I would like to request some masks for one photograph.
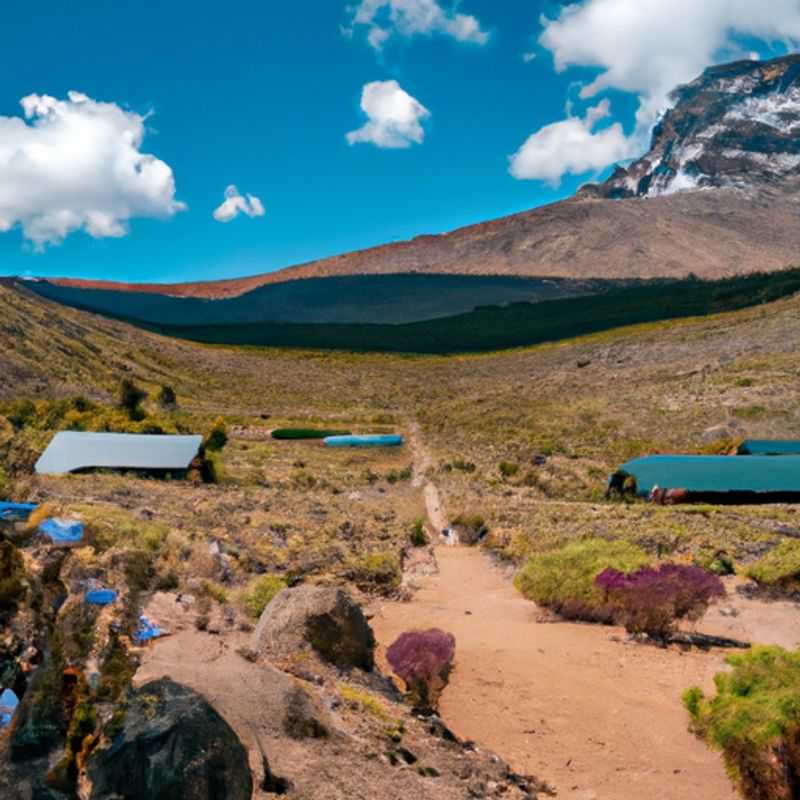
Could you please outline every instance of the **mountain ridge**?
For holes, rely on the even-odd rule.
[[[334,256],[272,272],[235,279],[167,284],[133,284],[63,278],[50,279],[53,284],[77,288],[143,292],[212,299],[235,297],[262,286],[302,279],[352,275],[382,275],[411,273],[581,279],[630,279],[681,278],[691,273],[710,279],[788,267],[797,261],[800,244],[800,132],[800,54],[763,62],[741,61],[709,68],[693,82],[676,88],[672,96],[675,104],[655,126],[650,151],[627,167],[619,167],[603,184],[587,184],[569,199],[436,235],[421,235],[410,240]]]

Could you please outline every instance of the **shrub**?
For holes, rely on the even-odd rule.
[[[797,796],[797,781],[800,774],[800,650],[791,652],[778,647],[758,647],[748,652],[729,656],[726,660],[733,670],[715,675],[716,696],[708,699],[700,688],[694,687],[684,692],[683,701],[692,718],[692,729],[711,746],[722,751],[728,771],[747,800],[790,800]]]
[[[207,580],[202,582],[202,591],[205,596],[211,598],[220,604],[225,604],[228,600],[228,590],[220,584],[212,581]]]
[[[27,399],[14,401],[6,414],[7,419],[11,423],[15,430],[19,430],[29,424],[36,416],[36,406],[31,400]]]
[[[643,633],[655,639],[665,639],[672,633],[677,620],[687,618],[693,620],[699,619],[713,600],[725,595],[724,586],[718,577],[695,566],[668,563],[656,568],[645,567],[628,574],[612,568],[606,568],[596,579],[596,585],[603,590],[607,602],[616,607],[617,620],[623,624],[629,633]]]
[[[347,684],[339,684],[339,691],[340,696],[344,702],[360,711],[367,713],[383,722],[388,722],[391,718],[385,706],[375,697],[366,691],[357,687]]]
[[[168,385],[162,385],[157,396],[157,403],[163,408],[174,408],[177,404],[177,397],[173,388]]]
[[[596,578],[603,570],[611,568],[626,572],[635,570],[647,564],[648,558],[640,548],[623,541],[609,541],[601,539],[588,539],[570,543],[560,549],[534,555],[516,576],[515,585],[525,597],[567,618],[610,623],[614,618],[614,609],[605,602],[604,593],[595,583]]]
[[[203,457],[201,463],[201,478],[204,483],[213,484],[221,483],[224,478],[224,468],[218,453],[206,452]]]
[[[128,416],[131,420],[138,421],[144,418],[145,414],[141,407],[141,403],[146,399],[147,393],[139,387],[129,378],[124,378],[120,384],[119,399],[119,404],[121,408],[127,412]]]
[[[508,461],[502,461],[499,465],[499,470],[503,478],[510,478],[515,476],[519,470],[519,466],[517,463]]]
[[[436,709],[439,698],[448,681],[455,652],[455,637],[436,628],[424,631],[409,631],[402,634],[387,650],[386,657],[394,672],[404,681],[414,703],[426,709]]]
[[[220,416],[214,422],[205,440],[205,448],[210,451],[219,451],[224,448],[228,441],[227,427],[224,418]]]
[[[6,472],[2,465],[0,463],[0,499],[3,499],[9,496],[11,492],[11,488],[10,481]]]
[[[702,548],[696,555],[694,559],[695,565],[703,569],[716,575],[734,575],[736,572],[736,565],[733,557],[723,550],[716,550],[712,548]]]
[[[259,618],[270,601],[281,591],[287,587],[287,582],[278,576],[264,575],[254,580],[249,586],[244,597],[244,603],[248,615],[255,619]]]
[[[747,575],[762,587],[788,593],[800,591],[800,541],[788,539],[779,544],[760,560],[748,568]]]
[[[425,522],[421,519],[417,519],[414,523],[410,535],[411,544],[415,547],[423,547],[429,543],[428,535],[425,529]]]
[[[358,587],[365,591],[377,591],[388,592],[396,588],[401,584],[402,572],[399,558],[393,553],[380,551],[367,554],[352,562],[350,572],[351,577]]]

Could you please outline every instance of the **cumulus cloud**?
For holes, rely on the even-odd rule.
[[[348,144],[369,143],[381,148],[409,148],[413,143],[422,144],[425,133],[421,122],[429,117],[430,113],[419,101],[403,90],[396,80],[370,82],[362,89],[361,108],[369,120],[361,127],[346,134]]]
[[[778,41],[792,45],[800,41],[800,3],[794,0],[648,0],[581,0],[563,8],[556,18],[541,17],[543,31],[538,42],[553,54],[556,70],[562,71],[574,66],[600,69],[596,78],[582,87],[580,97],[590,100],[606,90],[615,89],[637,95],[639,102],[635,130],[629,138],[629,149],[634,155],[645,150],[653,124],[669,105],[669,94],[676,86],[694,79],[708,66],[721,60],[751,57],[750,51],[741,48],[742,37],[754,38],[769,44]],[[565,131],[575,131],[575,119],[569,118],[560,123]],[[593,146],[600,138],[610,140],[612,136],[603,131],[592,137]],[[564,150],[570,150],[573,145],[565,141]],[[573,160],[565,157],[561,161],[568,165]],[[608,147],[609,152],[616,152],[617,147]]]
[[[0,233],[20,225],[24,236],[40,250],[46,245],[59,243],[70,234],[82,229],[95,238],[124,236],[128,231],[128,220],[137,217],[169,217],[186,207],[175,199],[175,183],[172,169],[164,162],[140,151],[145,133],[145,117],[108,102],[99,102],[72,90],[65,100],[33,94],[21,99],[24,117],[0,117]]]
[[[438,0],[361,0],[358,4],[349,6],[350,24],[344,31],[351,33],[357,28],[366,28],[368,42],[375,50],[381,50],[388,39],[395,35],[408,38],[418,35],[444,35],[461,42],[483,45],[488,41],[489,35],[475,16],[457,12],[458,1],[446,9]]]
[[[510,160],[510,172],[516,179],[533,179],[545,181],[554,186],[558,186],[564,174],[579,175],[600,170],[609,164],[632,156],[631,143],[618,122],[595,132],[597,123],[610,115],[610,102],[604,99],[597,105],[588,109],[584,117],[571,117],[544,127],[530,137]]]
[[[215,220],[225,223],[229,222],[241,214],[252,218],[265,216],[264,206],[259,198],[251,194],[241,195],[235,185],[229,185],[226,189],[224,195],[225,199],[219,207],[214,210],[213,215]]]

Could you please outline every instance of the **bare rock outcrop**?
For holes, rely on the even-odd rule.
[[[375,637],[361,608],[344,589],[337,587],[301,586],[282,591],[270,603],[264,611],[252,638],[251,648],[259,658],[276,660],[312,650],[324,661],[344,670],[356,668],[371,672],[374,666]]]

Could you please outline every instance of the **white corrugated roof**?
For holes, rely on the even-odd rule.
[[[197,454],[202,442],[201,435],[150,435],[105,433],[61,432],[56,434],[36,464],[36,472],[40,474],[60,474],[88,468],[181,470],[187,469]]]

